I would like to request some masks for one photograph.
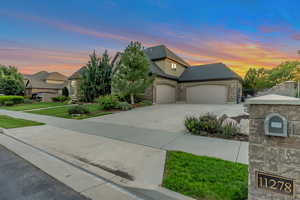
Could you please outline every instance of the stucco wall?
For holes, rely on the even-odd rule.
[[[237,97],[237,88],[240,88],[240,96],[239,94],[240,98],[242,94],[242,86],[239,80],[224,80],[222,81],[216,81],[198,82],[187,82],[179,83],[178,86],[178,92],[179,96],[178,100],[186,102],[186,92],[188,87],[191,87],[201,85],[219,85],[226,86],[227,88],[227,102],[230,103],[236,103]]]
[[[179,63],[169,59],[165,59],[163,60],[155,61],[155,62],[165,73],[179,77],[184,71],[185,69],[185,67]],[[175,69],[177,70],[172,70],[171,65],[173,63],[175,63],[177,68]]]

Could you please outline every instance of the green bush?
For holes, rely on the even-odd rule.
[[[32,104],[34,101],[30,99],[26,98],[24,100],[24,104]]]
[[[91,112],[86,108],[82,106],[78,105],[80,106],[75,106],[71,107],[68,109],[68,113],[71,115],[76,114],[87,114]]]
[[[217,116],[208,113],[198,118],[193,116],[187,116],[185,119],[184,123],[187,130],[191,133],[197,135],[209,135],[222,137],[227,138],[231,138],[238,134],[238,128],[236,124],[237,123],[231,122],[224,123],[226,118],[226,117],[223,116],[218,118]]]
[[[14,104],[14,102],[12,101],[5,101],[4,104],[6,106],[13,106]]]
[[[117,108],[121,109],[123,111],[131,110],[132,108],[132,106],[127,102],[119,102],[117,106]]]
[[[54,102],[63,102],[68,101],[71,99],[69,97],[63,96],[56,96],[58,97],[53,97],[52,100]]]
[[[146,100],[144,100],[138,103],[141,105],[144,106],[149,106],[153,104],[152,101]]]
[[[130,95],[123,95],[118,94],[114,95],[119,99],[119,101],[123,102],[125,101],[129,103],[131,102],[130,97]],[[139,94],[135,95],[134,94],[135,103],[141,103],[144,99],[143,95],[137,95]]]
[[[14,105],[15,104],[19,104],[24,102],[24,97],[22,96],[0,96],[0,105],[4,105],[4,102],[8,101],[12,101]]]
[[[111,109],[118,108],[119,101],[117,97],[114,95],[105,95],[107,96],[102,96],[97,99],[97,101],[101,107],[105,110],[109,110]]]
[[[219,131],[219,135],[226,138],[230,138],[236,136],[234,135],[238,134],[238,128],[236,124],[232,122],[227,123],[223,124],[221,131],[220,133]]]
[[[193,134],[198,135],[199,135],[201,130],[199,120],[197,117],[191,116],[187,116],[185,119],[184,123],[186,128],[187,128],[187,130]]]

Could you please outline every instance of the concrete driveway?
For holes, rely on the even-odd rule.
[[[125,125],[135,127],[151,129],[159,130],[163,130],[173,132],[182,132],[186,130],[183,123],[184,119],[187,115],[193,115],[198,116],[207,113],[212,113],[218,115],[225,114],[229,116],[236,116],[240,115],[245,114],[243,104],[227,104],[223,105],[207,104],[160,104],[151,106],[139,108],[132,110],[104,116],[93,118],[87,119],[85,120],[92,121],[113,124]]]

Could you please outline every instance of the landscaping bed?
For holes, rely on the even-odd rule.
[[[195,155],[187,153],[175,151],[168,151],[165,166],[165,171],[162,185],[167,188],[176,192],[178,192],[196,199],[203,200],[246,200],[248,193],[248,166],[246,165],[209,157]]]
[[[242,132],[245,131],[245,127],[242,127],[240,123],[242,119],[243,120],[248,120],[246,115],[234,117],[231,118],[225,115],[218,117],[215,115],[208,113],[198,117],[192,116],[187,116],[185,119],[184,123],[187,130],[189,132],[194,135],[206,136],[219,138],[236,140],[241,141],[248,141],[249,136],[246,134]]]
[[[69,113],[69,109],[72,107],[70,106],[61,107],[45,109],[42,110],[28,111],[29,113],[33,113],[37,114],[46,115],[52,116],[65,118],[72,119],[83,119],[100,116],[114,113],[111,111],[107,111],[101,110],[100,106],[97,104],[86,104],[81,106],[89,111],[89,113],[77,115],[70,115]]]
[[[11,106],[1,106],[0,108],[3,109],[15,111],[20,111],[36,109],[43,108],[58,106],[66,105],[60,102],[36,102],[38,103],[26,104],[19,104]]]
[[[10,128],[18,128],[22,127],[33,126],[44,125],[44,123],[37,122],[33,121],[27,120],[16,118],[11,117],[4,115],[0,115],[0,127],[3,128],[9,129]]]

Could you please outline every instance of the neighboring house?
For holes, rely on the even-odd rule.
[[[25,95],[28,96],[37,96],[42,97],[42,101],[51,101],[51,98],[54,97],[62,95],[62,90],[67,84],[67,77],[57,72],[52,72],[50,73],[46,71],[42,71],[31,75],[22,75],[24,76],[25,88]]]
[[[285,96],[295,97],[297,95],[298,89],[298,85],[296,81],[286,81],[284,82],[274,86],[271,88],[266,89],[258,92],[255,96],[261,96],[273,94]]]
[[[80,80],[81,74],[82,74],[85,67],[83,67],[81,68],[70,76],[68,79],[67,87],[69,91],[69,95],[71,99],[76,100],[80,99]]]
[[[242,91],[242,81],[241,77],[231,70],[225,65],[222,63],[206,64],[208,65],[191,66],[181,58],[174,53],[165,46],[163,44],[158,46],[152,47],[145,49],[145,53],[150,61],[150,69],[152,73],[156,75],[154,83],[145,92],[145,98],[159,104],[162,103],[176,103],[176,102],[213,104],[236,103],[240,102]],[[119,52],[113,60],[113,73],[116,69],[116,67],[120,59],[121,55]]]

